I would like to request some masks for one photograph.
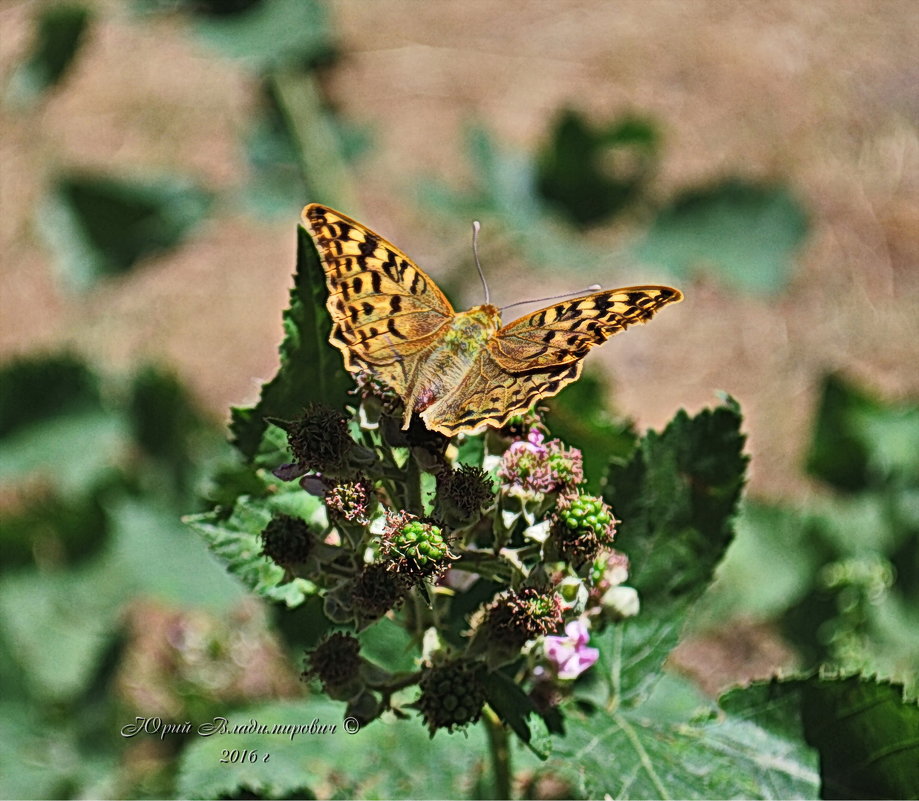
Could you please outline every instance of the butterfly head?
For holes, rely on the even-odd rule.
[[[487,342],[501,326],[500,311],[489,303],[471,308],[467,311],[456,313],[451,321],[443,339],[443,346],[444,350],[457,356],[470,357],[484,347]]]
[[[479,334],[485,341],[501,327],[501,314],[498,308],[490,304],[483,304],[472,308],[467,311],[457,313],[453,327],[457,330],[461,330],[474,339]]]

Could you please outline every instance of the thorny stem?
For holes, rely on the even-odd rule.
[[[511,799],[512,774],[510,760],[510,752],[507,731],[502,722],[487,704],[483,709],[482,720],[488,735],[493,772],[495,799]]]

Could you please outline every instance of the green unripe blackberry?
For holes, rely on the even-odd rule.
[[[443,572],[447,568],[452,557],[449,548],[449,544],[440,526],[420,520],[405,512],[388,513],[387,523],[382,539],[382,553],[388,569],[411,580],[417,580]]]
[[[459,659],[436,666],[424,667],[419,684],[421,694],[416,704],[424,718],[432,736],[437,729],[443,728],[449,732],[465,726],[478,720],[485,700],[483,681],[484,663],[466,659]]]
[[[607,547],[612,544],[616,531],[616,521],[611,509],[602,499],[590,495],[581,494],[560,499],[559,507],[555,514],[552,529],[559,552],[571,563],[579,565],[594,558],[601,547]]]

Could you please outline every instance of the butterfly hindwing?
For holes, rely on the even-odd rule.
[[[682,300],[682,295],[678,290],[663,286],[640,286],[605,291],[561,302],[520,318],[506,325],[497,332],[488,344],[488,349],[497,363],[511,373],[521,373],[540,368],[570,364],[583,358],[589,350],[634,323],[647,321],[664,305]]]
[[[578,378],[583,364],[581,360],[512,375],[498,363],[487,349],[483,349],[474,364],[454,390],[421,413],[428,428],[450,436],[465,431],[470,431],[485,425],[500,427],[512,416],[526,411],[539,399],[553,396],[565,386]]]
[[[314,240],[322,261],[329,293],[326,305],[334,323],[330,342],[341,350],[348,370],[368,369],[385,374],[384,378],[397,392],[405,391],[405,377],[412,374],[411,360],[426,350],[441,328],[453,318],[454,310],[438,287],[417,265],[395,246],[357,221],[320,204],[311,204],[303,210],[302,221]]]

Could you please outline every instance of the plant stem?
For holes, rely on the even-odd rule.
[[[494,781],[495,799],[511,799],[512,778],[509,743],[507,731],[502,722],[494,712],[486,705],[483,710],[482,720],[488,734],[493,772]]]
[[[421,474],[417,463],[413,457],[410,456],[405,466],[406,482],[406,507],[408,511],[418,516],[424,516],[424,511],[422,497]]]
[[[342,154],[338,138],[317,83],[311,74],[292,70],[278,70],[269,74],[269,80],[275,96],[296,144],[302,173],[313,197],[357,214],[357,193],[352,173]]]

